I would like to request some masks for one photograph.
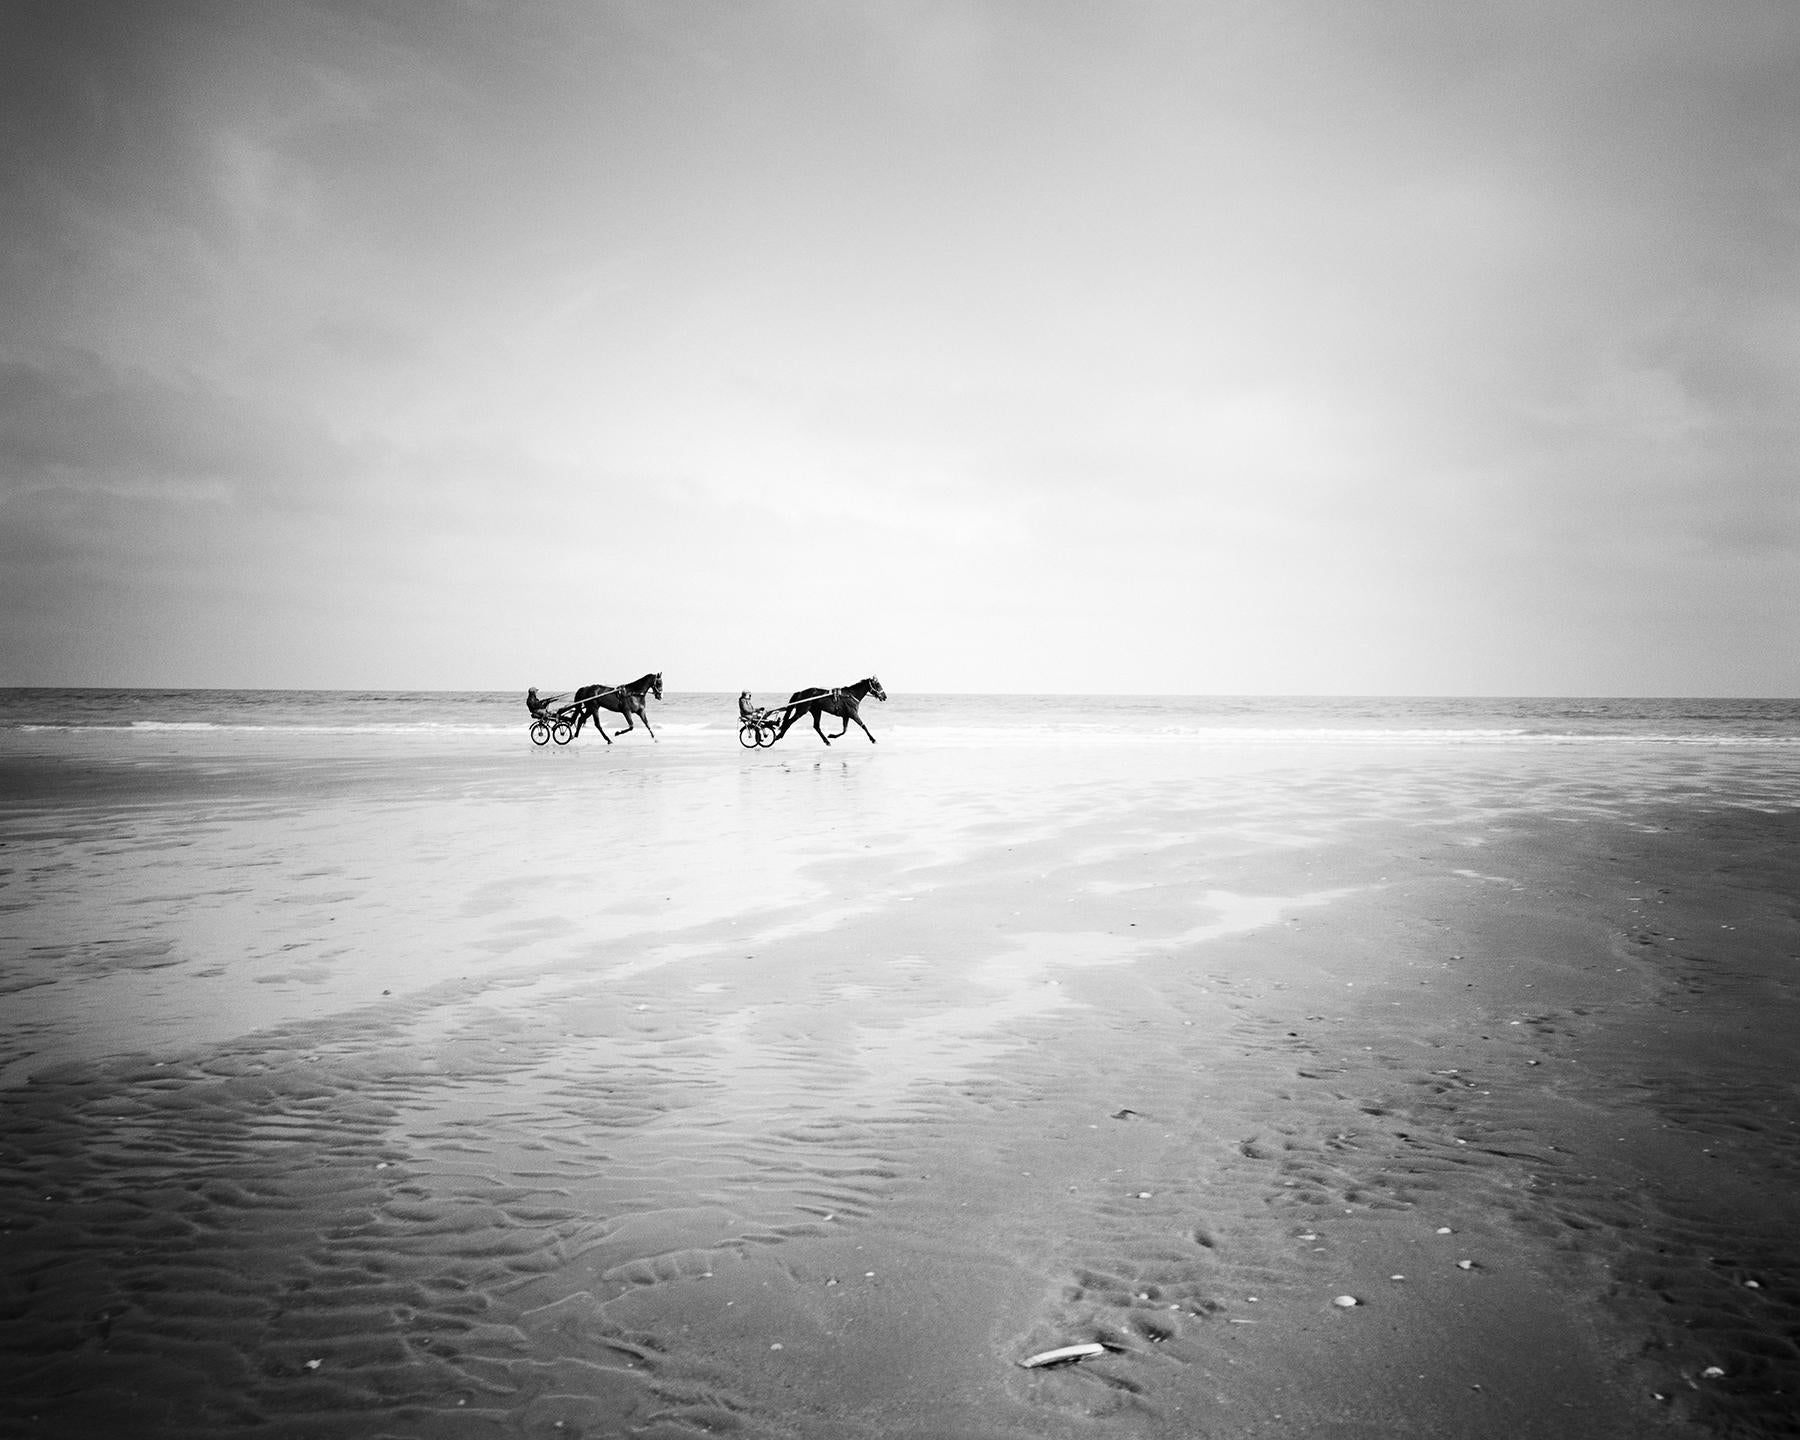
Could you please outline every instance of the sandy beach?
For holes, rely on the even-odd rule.
[[[823,746],[800,735],[765,753],[647,742],[546,751],[172,735],[17,741],[0,761],[0,1434],[51,1437],[1010,1437],[1606,1437],[1790,1435],[1800,1377],[1800,1246],[1794,1241],[1800,752],[1676,746],[977,744]],[[1034,1353],[1089,1342],[1102,1354],[1026,1369]]]

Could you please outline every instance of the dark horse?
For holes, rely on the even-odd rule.
[[[789,704],[776,737],[781,738],[805,715],[810,714],[814,728],[824,742],[829,745],[833,738],[843,738],[853,720],[873,744],[876,740],[858,714],[860,701],[871,694],[884,703],[888,698],[876,677],[870,676],[848,686],[829,691],[815,687],[795,692],[790,698]],[[819,719],[824,712],[844,719],[844,723],[837,737],[826,736]]]
[[[621,736],[636,727],[634,717],[642,720],[652,739],[656,738],[649,724],[645,707],[646,694],[660,701],[663,696],[663,681],[661,672],[653,672],[626,684],[614,687],[598,684],[585,685],[577,689],[573,697],[574,702],[588,702],[577,722],[577,734],[582,723],[592,717],[597,731],[611,744],[613,737],[606,732],[597,712],[603,708],[622,714],[626,720],[625,728],[615,733]]]

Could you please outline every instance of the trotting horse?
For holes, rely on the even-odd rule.
[[[645,697],[649,695],[660,701],[663,696],[663,678],[661,672],[653,672],[626,684],[614,687],[599,684],[585,685],[575,691],[574,702],[589,702],[578,722],[578,734],[580,722],[592,717],[597,731],[611,744],[614,736],[607,734],[597,712],[603,708],[622,714],[626,721],[626,726],[615,734],[622,736],[635,727],[635,719],[641,719],[652,740],[656,738],[649,724],[645,707]]]
[[[780,739],[805,715],[810,714],[815,730],[826,744],[830,744],[833,738],[843,738],[853,720],[873,744],[876,740],[858,713],[860,700],[871,694],[884,703],[888,698],[876,677],[870,676],[842,688],[829,691],[815,687],[794,692],[788,703],[794,708],[787,709],[776,738]],[[837,737],[826,736],[819,719],[824,712],[844,719],[844,723]]]

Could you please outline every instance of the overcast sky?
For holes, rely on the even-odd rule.
[[[349,3],[0,3],[0,683],[552,688],[662,669],[676,691],[840,684],[875,670],[890,690],[1800,695],[1800,7],[1788,1],[1188,0]]]

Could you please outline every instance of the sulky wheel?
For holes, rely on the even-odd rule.
[[[765,748],[772,747],[778,737],[778,728],[772,723],[766,722],[758,727],[757,745]]]
[[[746,721],[741,725],[738,737],[741,745],[745,748],[755,748],[761,743],[759,727],[752,721]]]
[[[558,720],[552,730],[552,735],[558,745],[566,745],[571,739],[574,731],[568,722]]]
[[[542,746],[548,743],[551,737],[550,726],[540,719],[533,721],[529,729],[530,737],[534,745]]]

